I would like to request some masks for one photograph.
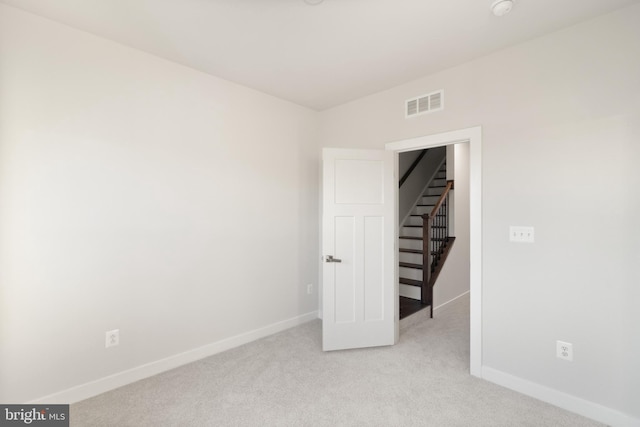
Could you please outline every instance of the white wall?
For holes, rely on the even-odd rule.
[[[470,242],[469,187],[469,143],[460,143],[453,146],[454,157],[452,178],[454,179],[453,201],[454,215],[453,234],[456,238],[434,288],[434,307],[437,307],[454,299],[470,290]],[[449,163],[449,159],[447,165],[449,175]]]
[[[426,187],[437,172],[437,169],[446,156],[445,148],[439,149],[429,149],[425,155],[400,188],[398,192],[398,221],[399,225],[403,224],[411,212],[418,199],[423,193]],[[399,162],[406,155],[411,155],[422,150],[417,150],[399,154]]]
[[[0,402],[28,401],[283,321],[300,319],[317,309],[317,294],[307,295],[306,283],[317,285],[319,156],[315,141],[318,113],[2,5],[0,9],[0,294]],[[120,328],[121,346],[104,350],[104,331]]]
[[[401,153],[398,160],[398,173],[399,177],[402,177],[421,153],[422,149],[408,152]]]
[[[578,406],[583,401],[599,415],[614,420],[613,424],[640,423],[640,340],[636,325],[640,324],[640,311],[635,307],[640,298],[640,228],[637,221],[640,216],[640,166],[640,25],[640,4],[477,60],[321,113],[320,144],[338,147],[382,148],[388,142],[481,125],[483,129],[482,147],[483,193],[483,291],[482,348],[484,371],[501,372],[521,385],[526,384]],[[408,120],[403,115],[403,102],[414,95],[444,88],[446,110]],[[533,244],[515,244],[508,241],[508,225],[534,225],[537,241]],[[555,340],[570,341],[574,346],[574,361],[570,363],[555,358]]]

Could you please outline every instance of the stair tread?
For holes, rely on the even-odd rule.
[[[417,269],[423,269],[423,265],[422,264],[418,264],[405,262],[399,262],[399,266],[401,267]]]
[[[399,236],[400,239],[419,240],[423,240],[423,238],[422,237],[410,236]],[[431,241],[448,241],[448,238],[431,238]]]
[[[400,277],[399,279],[399,283],[408,285],[417,286],[422,286],[422,281],[418,280],[411,279]]]
[[[429,304],[424,304],[418,299],[414,299],[406,297],[400,296],[399,299],[399,318],[402,319],[416,313],[425,308],[429,307]]]
[[[400,247],[399,252],[411,253],[418,254],[423,254],[423,252],[422,250],[414,249],[409,249],[401,248]]]
[[[422,254],[424,253],[423,250],[413,249],[409,249],[401,248],[400,247],[399,252],[408,253],[418,254]],[[438,251],[431,251],[432,256],[433,255],[437,255],[438,253]]]

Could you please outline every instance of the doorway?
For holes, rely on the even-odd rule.
[[[400,229],[398,242],[399,276],[399,320],[411,316],[415,319],[426,315],[424,311],[419,317],[411,315],[426,309],[429,314],[434,308],[438,309],[469,292],[469,164],[468,160],[469,142],[398,153],[400,171],[405,170],[399,189],[398,217]],[[425,231],[424,213],[430,216],[431,226]],[[431,236],[425,243],[425,237],[427,233]],[[429,245],[431,254],[424,251]],[[431,282],[436,285],[431,289]],[[403,322],[413,322],[408,319]]]
[[[482,236],[481,193],[482,189],[481,152],[482,137],[481,132],[481,127],[475,127],[460,130],[387,143],[384,148],[397,154],[420,149],[439,147],[463,143],[469,143],[469,252],[470,318],[470,374],[481,378],[482,356],[482,253],[481,248]],[[398,229],[396,228],[395,237],[397,242],[398,236]],[[396,162],[396,176],[397,174],[397,160]],[[396,201],[398,195],[396,187]]]

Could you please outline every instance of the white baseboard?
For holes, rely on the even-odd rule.
[[[421,288],[413,286],[400,284],[399,289],[399,295],[402,296],[419,300],[421,298],[420,289]],[[439,305],[434,307],[434,311],[438,310],[442,308],[448,304],[456,300],[469,294],[471,291],[466,291],[461,294]]]
[[[434,311],[436,311],[457,300],[458,299],[470,294],[470,290],[467,290],[461,294],[443,303],[438,305],[439,306],[434,306]]]
[[[482,368],[482,378],[486,380],[537,399],[569,411],[608,425],[616,427],[640,427],[640,420],[615,410],[593,402],[585,400],[569,394],[516,377],[511,375],[486,366]]]
[[[134,382],[216,354],[265,337],[305,323],[318,318],[318,312],[315,311],[231,337],[200,347],[124,371],[33,400],[28,404],[68,404],[77,402]]]

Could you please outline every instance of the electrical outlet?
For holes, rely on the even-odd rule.
[[[114,329],[116,330],[107,331],[105,334],[105,348],[107,348],[120,345],[119,344],[119,329]]]
[[[526,226],[510,226],[509,230],[510,238],[510,242],[534,243],[534,227]]]
[[[307,294],[311,294],[313,289],[313,284],[307,284]]]
[[[565,342],[561,341],[557,341],[557,357],[561,359],[569,361],[573,361],[573,353],[572,344],[570,343]]]

